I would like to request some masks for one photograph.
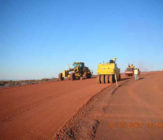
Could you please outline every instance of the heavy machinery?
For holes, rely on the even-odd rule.
[[[111,59],[108,63],[99,64],[98,66],[97,73],[97,82],[100,83],[112,83],[116,81],[114,80],[120,80],[120,70],[117,66],[116,61],[117,58],[113,58],[115,59]]]
[[[135,68],[133,64],[132,65],[128,65],[125,71],[125,75],[128,77],[132,77],[134,74],[134,70]]]
[[[60,72],[58,76],[59,80],[65,80],[63,79],[68,78],[70,80],[84,79],[91,78],[92,74],[92,73],[88,67],[85,67],[85,64],[82,62],[74,62],[73,65],[75,67],[71,68],[70,69],[70,66],[68,70],[64,70],[61,74]]]

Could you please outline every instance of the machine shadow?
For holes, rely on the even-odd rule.
[[[141,77],[137,80],[143,80],[144,78],[145,77]]]
[[[120,81],[124,81],[132,78],[121,78]]]

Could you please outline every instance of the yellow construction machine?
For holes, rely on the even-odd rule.
[[[70,66],[68,70],[64,70],[61,74],[60,72],[58,76],[59,80],[65,80],[63,79],[68,78],[70,80],[84,79],[91,78],[92,74],[92,73],[88,67],[85,67],[85,66],[84,62],[74,62],[73,65],[75,67],[71,68],[70,69]]]
[[[116,81],[116,80],[120,80],[120,70],[117,66],[116,61],[117,58],[113,58],[115,59],[111,59],[108,63],[99,64],[98,66],[97,73],[97,82],[100,83],[112,83]]]
[[[135,67],[132,63],[132,65],[128,65],[125,71],[125,75],[128,77],[132,77],[134,75],[134,71]]]

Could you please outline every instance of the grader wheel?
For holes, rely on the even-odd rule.
[[[105,75],[101,75],[101,83],[105,83]]]
[[[84,72],[83,76],[86,80],[87,78],[87,72]]]
[[[97,78],[97,83],[101,83],[101,75],[98,75]]]
[[[89,79],[91,78],[91,74],[89,72],[87,75],[88,80]]]
[[[62,73],[59,73],[58,78],[60,81],[64,80],[63,76],[62,78]]]
[[[70,79],[73,80],[75,80],[75,74],[73,73],[70,74]]]
[[[109,75],[105,75],[105,83],[109,83]]]

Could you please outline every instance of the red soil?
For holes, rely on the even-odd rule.
[[[64,81],[50,82],[33,85],[29,85],[20,87],[15,87],[3,89],[0,89],[0,139],[36,139],[49,138],[60,128],[64,125],[66,121],[70,119],[78,110],[84,104],[95,94],[100,91],[109,85],[100,85],[96,83],[96,79],[88,79],[90,80],[76,81]]]
[[[152,72],[150,73],[143,73],[139,81],[135,81],[133,78],[129,80],[124,79],[119,83],[119,87],[115,89],[115,85],[109,86],[106,84],[97,84],[96,79],[92,79],[80,81],[68,81],[50,82],[33,85],[0,89],[0,139],[53,139],[56,131],[64,126],[64,125],[68,120],[72,120],[72,125],[66,127],[69,129],[74,128],[73,132],[76,139],[101,139],[105,140],[110,139],[114,140],[121,139],[145,139],[158,139],[163,140],[163,101],[162,103],[163,95],[163,72]],[[95,97],[84,107],[82,115],[77,115],[77,118],[71,119],[74,114],[93,96]],[[107,88],[98,94],[96,93],[105,88]],[[70,137],[66,134],[65,139]],[[91,131],[91,135],[87,133]]]

